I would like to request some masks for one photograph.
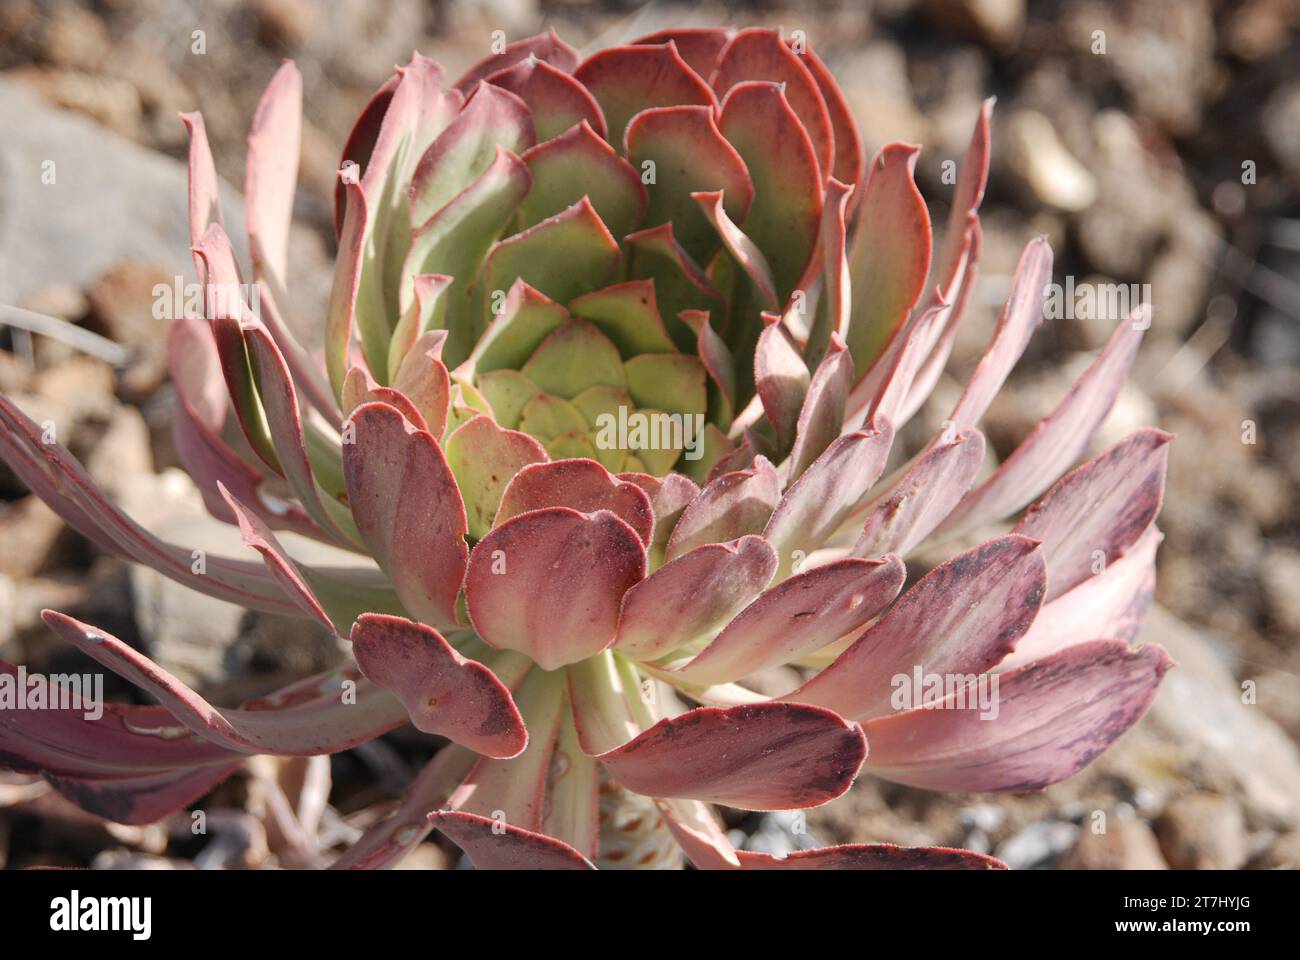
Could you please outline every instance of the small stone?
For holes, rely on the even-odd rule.
[[[90,455],[85,460],[86,469],[99,486],[111,496],[118,497],[141,476],[153,473],[152,447],[149,428],[139,410],[123,404],[114,412]]]
[[[1139,820],[1125,819],[1115,816],[1110,819],[1109,828],[1103,833],[1094,833],[1090,828],[1082,830],[1074,846],[1057,864],[1058,869],[1078,869],[1163,870],[1169,868],[1162,855],[1156,838],[1148,826]]]
[[[1013,869],[1031,869],[1048,867],[1063,853],[1071,848],[1080,829],[1077,825],[1061,821],[1039,821],[1028,825],[998,846],[995,855]]]
[[[1234,799],[1217,794],[1201,792],[1180,797],[1170,803],[1156,823],[1156,834],[1165,858],[1173,869],[1237,869],[1246,861],[1248,849],[1241,807]]]
[[[1292,831],[1278,836],[1251,866],[1257,869],[1300,869],[1300,831]]]
[[[269,44],[291,49],[303,46],[310,38],[320,20],[321,11],[313,0],[255,0],[249,5],[258,24],[260,37]]]
[[[1059,209],[1072,212],[1081,211],[1092,205],[1097,195],[1097,181],[1089,170],[1065,148],[1048,118],[1037,111],[1021,110],[1012,115],[1007,124],[1008,146],[1008,163],[1023,179],[1038,199]]]
[[[94,71],[101,67],[109,51],[111,41],[104,21],[93,13],[70,5],[61,5],[55,11],[44,31],[44,56],[51,62],[59,66]]]
[[[142,398],[151,393],[167,377],[166,337],[167,323],[181,312],[186,297],[184,279],[162,265],[126,261],[111,268],[100,276],[90,288],[89,295],[92,322],[110,339],[131,349],[131,359],[121,375],[124,397],[130,400]],[[168,301],[163,318],[155,317],[156,292],[162,290]],[[176,289],[181,291],[181,304],[173,303]]]
[[[1278,546],[1269,549],[1259,567],[1259,579],[1270,615],[1285,634],[1300,635],[1300,590],[1296,589],[1300,581],[1300,551],[1288,547]]]
[[[64,528],[63,520],[42,501],[32,494],[15,502],[0,504],[0,542],[5,545],[0,554],[0,573],[15,578],[29,577],[45,569],[54,555]]]

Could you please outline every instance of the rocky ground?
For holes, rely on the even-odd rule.
[[[126,361],[0,328],[0,389],[68,430],[61,438],[114,496],[152,529],[216,538],[172,452],[162,322],[152,319],[153,287],[188,269],[181,110],[202,109],[223,178],[241,184],[244,134],[257,96],[281,57],[294,57],[305,75],[306,123],[291,272],[303,317],[318,311],[328,285],[334,172],[342,136],[371,91],[414,46],[456,71],[482,56],[494,29],[515,37],[554,22],[570,42],[600,44],[674,23],[763,23],[805,30],[849,93],[870,149],[897,138],[925,145],[917,175],[926,196],[943,197],[942,162],[959,156],[981,97],[996,93],[994,168],[985,210],[984,285],[950,368],[959,374],[982,349],[1017,253],[1029,236],[1047,234],[1057,252],[1057,278],[1149,284],[1156,316],[1131,381],[1103,432],[1106,444],[1145,422],[1176,432],[1164,511],[1158,601],[1145,637],[1166,644],[1178,661],[1148,718],[1083,775],[1031,797],[937,796],[864,779],[848,796],[806,818],[736,816],[737,840],[773,852],[843,840],[954,844],[991,852],[1018,867],[1297,867],[1300,854],[1300,414],[1300,1],[1115,0],[886,0],[873,4],[756,3],[746,14],[693,5],[485,0],[5,0],[0,18],[0,301],[64,319],[127,347]],[[76,664],[38,625],[38,610],[57,606],[139,644],[213,698],[230,703],[331,663],[338,651],[312,628],[197,598],[160,577],[99,554],[0,469],[0,657],[52,670]],[[194,845],[184,823],[129,829],[90,821],[26,778],[0,774],[0,866],[43,863],[219,866],[308,864],[263,816],[277,790],[320,807],[321,831],[345,840],[376,805],[397,795],[420,759],[420,743],[399,733],[335,759],[329,807],[320,762],[253,766],[206,806],[230,813],[208,845]],[[1056,401],[1114,321],[1084,318],[1046,322],[988,421],[993,450],[1004,455]],[[58,183],[36,188],[27,172],[58,156]],[[426,843],[416,865],[443,866],[455,859]]]

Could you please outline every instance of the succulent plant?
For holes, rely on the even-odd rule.
[[[993,867],[998,861],[965,851],[868,845],[821,848],[782,859],[734,849],[709,805],[756,810],[808,809],[843,794],[861,771],[935,791],[1032,790],[1083,768],[1144,713],[1170,660],[1158,646],[1130,646],[1152,594],[1168,434],[1144,428],[1072,471],[1116,397],[1146,326],[1145,306],[1126,319],[1053,412],[991,473],[979,423],[1039,324],[1053,257],[1042,239],[1026,246],[989,345],[940,431],[915,456],[890,458],[894,438],[937,384],[976,280],[991,101],[977,116],[939,248],[912,173],[919,148],[891,142],[868,165],[843,95],[816,54],[770,30],[672,30],[580,58],[553,33],[514,42],[447,87],[439,66],[417,54],[375,93],[344,147],[337,191],[338,257],[320,351],[295,339],[286,257],[299,147],[301,79],[291,63],[275,74],[252,123],[245,192],[253,297],[222,225],[217,182],[201,116],[189,114],[191,236],[208,315],[176,317],[170,330],[177,449],[214,516],[237,525],[260,559],[206,556],[153,537],[100,494],[75,460],[4,399],[0,452],[21,478],[91,542],[205,593],[249,608],[308,617],[349,641],[354,664],[235,708],[215,707],[127,644],[58,612],[44,615],[57,635],[157,698],[158,706],[110,705],[98,721],[67,711],[0,713],[0,758],[37,772],[87,810],[123,822],[149,822],[194,801],[256,754],[307,756],[340,751],[405,724],[446,739],[397,810],[368,828],[338,866],[390,866],[436,827],[482,868],[674,864],[727,868]],[[996,526],[1028,507],[1009,530],[935,565],[905,590],[905,560]],[[276,534],[287,531],[351,551],[352,564],[327,566],[294,558]],[[803,683],[776,690],[762,677],[774,667],[797,667]]]

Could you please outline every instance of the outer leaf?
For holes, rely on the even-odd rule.
[[[498,526],[512,518],[531,511],[551,507],[568,507],[587,514],[606,509],[627,523],[637,534],[643,544],[650,542],[654,523],[654,516],[649,496],[636,484],[616,478],[598,463],[589,460],[574,459],[531,464],[521,468],[510,481],[504,492],[493,526]]]
[[[450,811],[436,811],[428,815],[434,825],[460,847],[477,870],[595,870],[594,865],[574,848],[545,834],[525,830],[508,824],[502,825],[494,819],[473,814]]]
[[[599,757],[611,776],[626,788],[649,796],[694,799],[748,809],[790,809],[814,806],[836,798],[849,788],[867,753],[866,741],[860,729],[826,710],[801,704],[762,703],[725,709],[698,708],[671,719],[665,719],[627,743]]]
[[[606,137],[606,125],[600,106],[587,90],[567,73],[542,59],[529,58],[487,76],[485,81],[517,95],[527,105],[535,123],[538,143],[550,140],[579,123],[586,121],[599,136]]]
[[[455,88],[464,92],[468,90],[485,77],[518,63],[532,59],[543,61],[566,73],[572,72],[579,60],[577,52],[560,38],[553,28],[544,32],[508,44],[502,52],[489,55],[469,69],[455,84]]]
[[[1020,792],[1038,789],[1068,777],[1087,765],[1144,714],[1155,695],[1161,677],[1174,663],[1159,645],[1149,645],[1135,650],[1118,641],[1100,640],[1077,645],[1000,676],[997,719],[980,719],[980,713],[955,708],[955,698],[931,709],[914,710],[870,722],[866,727],[872,744],[871,772],[891,780],[929,789],[969,791],[1003,790]]]
[[[622,595],[645,575],[645,552],[635,531],[615,515],[603,510],[587,515],[568,508],[548,508],[517,516],[492,530],[473,550],[466,582],[469,613],[478,634],[493,647],[525,652],[547,671],[597,653],[613,642]]]
[[[445,736],[486,756],[508,758],[523,753],[529,737],[509,691],[489,668],[458,653],[439,633],[430,627],[397,617],[369,613],[356,621],[351,634],[353,654],[367,679],[392,692],[401,700],[417,730]]]
[[[647,108],[685,104],[712,105],[715,101],[710,88],[682,59],[673,45],[669,43],[661,46],[615,46],[598,51],[576,68],[574,76],[599,102],[605,117],[610,141],[621,146],[624,142],[624,133],[632,116]]]
[[[704,544],[726,542],[750,534],[760,533],[780,498],[780,484],[775,470],[765,458],[758,457],[750,469],[724,474],[708,484],[686,508],[674,527],[666,548],[666,559],[672,560]]]

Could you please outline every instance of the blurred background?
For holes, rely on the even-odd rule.
[[[858,117],[869,154],[893,139],[924,145],[916,176],[938,222],[944,215],[943,161],[960,159],[982,98],[997,95],[981,286],[931,415],[912,424],[916,436],[930,435],[987,339],[1017,256],[1028,238],[1047,234],[1056,253],[1056,280],[1149,284],[1155,322],[1099,446],[1150,422],[1174,433],[1156,603],[1144,638],[1164,643],[1178,661],[1148,718],[1084,774],[1025,797],[931,795],[865,778],[849,795],[799,821],[785,815],[735,816],[736,840],[772,853],[846,840],[949,844],[993,853],[1017,867],[1300,867],[1300,301],[1300,0],[908,0],[692,4],[538,0],[3,0],[0,20],[0,299],[90,330],[128,348],[124,358],[0,327],[0,389],[72,430],[61,438],[135,517],[179,539],[193,531],[197,500],[172,451],[163,321],[153,318],[154,286],[190,273],[185,208],[185,135],[178,111],[202,110],[222,178],[242,184],[245,135],[260,91],[283,57],[303,71],[306,114],[290,278],[300,316],[320,316],[333,255],[332,195],[341,142],[372,91],[416,48],[456,74],[486,54],[494,30],[514,39],[551,25],[583,52],[670,25],[767,25],[802,30],[834,72]],[[204,693],[230,703],[331,664],[338,651],[309,626],[227,607],[96,552],[0,468],[0,657],[44,670],[85,669],[49,639],[36,615],[53,605],[139,644]],[[263,777],[309,779],[307,766],[241,775],[203,805],[230,813],[198,844],[184,822],[131,829],[92,821],[30,779],[0,772],[0,867],[55,863],[107,866],[288,866],[258,814]],[[1115,317],[1046,320],[985,424],[994,453],[1005,455],[1054,404],[1114,327]],[[342,842],[400,793],[428,749],[401,731],[335,758],[327,824]],[[410,866],[453,866],[447,850],[426,842]],[[56,157],[56,181],[37,176]]]

